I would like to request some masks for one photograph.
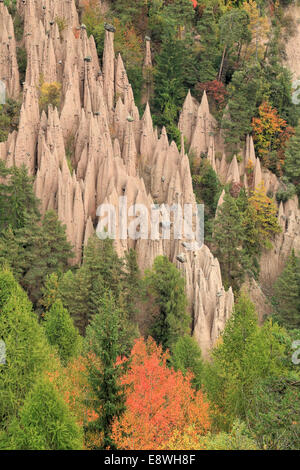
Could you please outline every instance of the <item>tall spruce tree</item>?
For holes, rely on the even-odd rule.
[[[221,53],[218,38],[218,24],[214,9],[210,4],[205,9],[197,24],[197,30],[200,36],[199,40],[201,49],[199,53],[199,65],[198,80],[202,83],[215,80],[218,74],[218,70],[221,58]]]
[[[10,425],[6,433],[0,434],[0,449],[13,450],[79,450],[83,449],[83,435],[82,430],[78,425],[63,399],[48,378],[41,377],[37,381],[30,392],[29,392],[19,413],[19,419],[14,419]]]
[[[224,198],[224,202],[218,210],[214,224],[213,229],[212,241],[214,254],[218,259],[221,265],[224,284],[227,288],[231,286],[236,289],[238,289],[244,277],[243,268],[243,262],[244,262],[242,246],[243,246],[244,235],[241,217],[236,201],[230,194],[226,193]]]
[[[25,225],[13,232],[10,228],[4,232],[0,241],[0,263],[4,264],[8,263],[12,269],[17,279],[28,294],[32,302],[37,306],[42,294],[42,289],[48,275],[54,272],[64,272],[68,268],[70,259],[74,256],[70,244],[67,240],[65,232],[65,228],[58,219],[57,215],[54,211],[50,211],[45,214],[40,225],[38,218],[30,217],[27,213]]]
[[[46,312],[44,325],[47,338],[50,344],[57,347],[61,361],[65,364],[73,357],[77,355],[79,351],[81,340],[78,331],[74,325],[72,320],[67,310],[63,306],[61,300],[57,299],[48,312]]]
[[[103,283],[100,283],[101,279],[102,278],[98,277],[98,289],[96,293],[92,288],[92,283],[91,276],[88,269],[83,265],[75,273],[70,270],[60,279],[58,287],[58,297],[62,299],[63,304],[69,312],[73,320],[75,325],[83,336],[92,317],[97,311],[99,305],[99,301],[104,292]],[[47,283],[46,288],[48,289],[52,287]],[[99,296],[97,300],[96,294]]]
[[[149,315],[152,315],[152,323],[149,330],[149,335],[153,337],[157,343],[162,345],[163,348],[172,350],[179,337],[189,332],[189,327],[190,319],[187,313],[187,301],[185,291],[185,284],[184,279],[174,264],[168,261],[165,256],[158,256],[154,262],[152,270],[147,270],[144,281],[147,294],[150,298]]]
[[[180,146],[180,133],[177,126],[178,114],[189,87],[193,86],[197,81],[194,57],[187,45],[187,40],[179,40],[174,33],[166,32],[163,37],[161,49],[156,58],[156,65],[154,71],[154,97],[153,102],[154,118],[155,124],[161,127],[165,126],[170,139],[173,140]]]
[[[32,310],[32,306],[26,294],[15,280],[11,272],[3,269],[0,273],[0,338],[5,342],[6,348],[6,364],[0,364],[0,430],[5,430],[10,422],[17,414],[20,407],[24,402],[25,397],[30,390],[36,379],[46,371],[50,371],[57,365],[55,357],[46,338],[43,328],[39,324],[36,316]]]
[[[241,53],[243,45],[251,41],[251,33],[248,27],[250,21],[248,13],[244,10],[234,8],[229,10],[221,17],[219,22],[220,36],[220,41],[223,47],[223,52],[219,70],[218,79],[219,80],[226,75],[225,59],[227,58],[227,64],[229,58],[237,64],[235,65],[239,65],[241,58]]]
[[[168,22],[172,22],[178,28],[179,36],[181,31],[181,27],[186,29],[192,25],[195,15],[195,14],[192,2],[189,0],[174,0],[166,4],[163,9],[163,14]]]
[[[300,329],[300,260],[293,251],[287,262],[284,270],[277,280],[274,286],[273,304],[276,312],[276,319],[288,329]]]
[[[178,339],[173,349],[173,353],[171,357],[171,364],[175,370],[180,370],[184,375],[188,372],[192,372],[194,376],[192,382],[194,387],[198,390],[201,388],[202,382],[203,366],[203,362],[200,348],[196,340],[192,337],[188,335],[184,335]]]
[[[222,335],[222,339],[212,353],[212,362],[205,365],[204,378],[204,386],[212,402],[222,409],[218,419],[223,415],[225,428],[237,418],[245,420],[248,413],[255,405],[256,386],[263,380],[269,378],[279,378],[288,372],[288,365],[292,362],[287,359],[287,333],[276,324],[268,320],[262,327],[258,327],[258,318],[253,304],[243,292],[237,301],[231,317],[228,322]]]
[[[100,366],[95,366],[94,361],[90,361],[88,366],[89,380],[95,398],[91,401],[90,405],[98,415],[98,419],[88,424],[88,428],[98,432],[103,436],[103,440],[101,448],[114,448],[114,443],[111,438],[111,428],[114,419],[120,417],[125,409],[125,388],[120,384],[119,380],[123,371],[123,365],[117,363],[117,358],[124,352],[121,346],[122,342],[121,339],[124,334],[121,325],[121,319],[123,312],[118,308],[111,292],[107,292],[101,300],[101,306],[98,313],[94,316],[86,332],[86,343],[88,353],[93,353],[100,361]]]
[[[122,302],[126,310],[129,320],[136,323],[136,318],[139,301],[141,300],[141,294],[142,282],[141,275],[137,260],[137,254],[135,250],[130,249],[125,255],[124,271],[121,279],[122,287],[121,296]]]
[[[132,24],[141,31],[145,32],[147,24],[148,3],[143,0],[119,0],[113,4],[113,8],[115,12],[120,19],[122,23],[128,25]]]
[[[1,180],[0,187],[0,232],[4,231],[9,225],[13,230],[24,227],[26,220],[26,214],[31,217],[39,217],[39,212],[38,208],[39,202],[34,193],[33,188],[33,179],[29,177],[25,166],[6,168],[5,163],[0,160],[0,176]]]
[[[118,298],[120,294],[120,282],[123,266],[123,260],[119,258],[116,252],[111,239],[101,240],[95,235],[89,239],[87,247],[85,248],[84,255],[83,265],[87,268],[92,280],[92,292],[93,290],[93,279],[96,283],[95,287],[97,287],[97,277],[101,276],[104,284],[104,288],[109,289],[113,292],[115,298]]]
[[[228,90],[229,95],[228,100],[227,112],[225,112],[222,121],[222,128],[224,129],[225,141],[228,151],[232,154],[240,152],[241,146],[244,141],[245,135],[252,132],[251,120],[255,113],[256,105],[261,93],[262,83],[259,65],[250,65],[240,70],[235,71],[232,77]]]
[[[300,197],[300,121],[295,129],[295,134],[289,141],[285,154],[284,169],[285,173],[289,178],[292,183],[296,186],[298,197]]]
[[[278,22],[277,25],[272,28],[269,41],[266,50],[262,69],[268,101],[276,108],[280,116],[292,126],[296,126],[299,118],[300,109],[298,105],[293,104],[292,99],[292,75],[290,70],[284,65],[285,59],[285,44],[282,35],[282,31]]]
[[[123,260],[119,258],[113,246],[112,239],[101,240],[96,236],[92,236],[89,241],[84,251],[83,264],[76,272],[68,271],[59,282],[59,295],[74,321],[80,332],[84,334],[87,327],[93,315],[97,313],[102,298],[106,290],[110,290],[113,294],[116,300],[119,300],[122,290]]]

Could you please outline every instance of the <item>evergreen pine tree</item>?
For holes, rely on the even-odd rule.
[[[55,271],[62,272],[66,270],[73,255],[70,245],[66,238],[65,227],[58,221],[57,214],[53,211],[49,211],[44,215],[41,225],[37,218],[26,216],[25,226],[15,230],[14,235],[9,229],[5,232],[0,240],[0,262],[9,264],[21,285],[27,292],[35,307],[41,297],[42,288],[48,275]],[[18,253],[17,257],[14,255]]]
[[[194,377],[192,382],[195,388],[198,390],[201,388],[202,383],[203,363],[202,359],[201,350],[198,345],[196,341],[192,336],[184,335],[178,339],[173,349],[173,353],[171,357],[171,364],[175,370],[180,370],[185,375],[189,371],[193,373]]]
[[[192,25],[195,14],[192,2],[189,0],[174,0],[168,3],[163,9],[163,14],[168,22],[172,22],[178,28],[179,36],[181,32],[181,27],[186,29]]]
[[[156,65],[154,71],[154,97],[153,104],[155,124],[161,127],[165,126],[170,139],[173,140],[180,146],[180,133],[177,127],[178,114],[189,87],[196,83],[196,75],[194,71],[194,64],[189,50],[185,41],[177,39],[173,32],[164,34],[160,53],[156,56]]]
[[[217,77],[221,54],[220,47],[218,41],[218,26],[213,7],[209,4],[205,9],[197,24],[197,30],[200,37],[199,39],[201,50],[199,54],[199,64],[198,81],[202,83],[215,80]]]
[[[300,329],[300,260],[295,255],[294,251],[293,251],[287,262],[284,270],[277,280],[274,286],[274,293],[273,302],[276,312],[276,319],[288,329]]]
[[[223,52],[219,70],[218,79],[220,81],[222,77],[226,77],[226,70],[225,63],[230,61],[235,62],[235,68],[240,63],[241,57],[241,53],[243,45],[249,43],[251,40],[251,33],[248,26],[250,21],[248,13],[243,9],[234,8],[229,10],[223,15],[221,17],[219,22],[220,36],[220,41],[223,47]]]
[[[27,395],[19,414],[19,419],[14,419],[8,429],[6,434],[0,434],[0,449],[13,450],[81,450],[83,447],[83,437],[81,428],[77,425],[75,420],[63,399],[48,378],[42,378],[38,379],[31,391]]]
[[[104,288],[112,291],[115,298],[117,299],[120,294],[120,282],[123,266],[123,260],[119,258],[115,250],[111,239],[101,240],[95,235],[90,238],[87,246],[84,252],[83,266],[88,270],[92,283],[92,294],[95,290],[97,296],[97,289],[98,277],[101,276]],[[94,279],[96,284],[94,285]]]
[[[129,320],[136,323],[136,319],[138,304],[141,299],[141,293],[142,283],[140,270],[137,261],[137,254],[135,250],[130,249],[125,255],[125,261],[124,272],[121,280],[122,284],[122,290],[121,295],[122,301],[126,310]]]
[[[259,66],[250,64],[248,67],[234,72],[231,82],[228,88],[228,94],[229,92],[227,112],[224,114],[222,122],[222,128],[224,129],[225,141],[228,151],[232,153],[239,153],[242,143],[246,135],[252,132],[251,120],[254,115],[258,98],[260,96],[261,84],[261,80]]]
[[[33,179],[28,176],[27,170],[24,165],[20,168],[16,167],[6,168],[4,162],[0,160],[0,177],[2,182],[0,184],[0,232],[4,231],[9,225],[13,230],[24,227],[26,220],[26,215],[35,217],[39,217],[38,206],[39,202],[34,193],[33,188]]]
[[[147,294],[150,296],[151,302],[150,310],[153,318],[151,326],[149,330],[149,335],[153,337],[157,343],[162,345],[163,348],[172,350],[178,338],[188,332],[189,328],[190,319],[187,313],[187,301],[185,291],[185,283],[183,278],[174,264],[168,261],[165,256],[158,256],[155,260],[152,270],[147,270],[144,281]]]
[[[299,106],[293,104],[292,99],[292,89],[291,85],[292,79],[291,71],[284,65],[285,49],[285,44],[282,40],[282,32],[279,23],[272,28],[270,38],[266,48],[265,57],[262,70],[265,84],[266,96],[274,108],[276,108],[281,118],[287,121],[289,125],[296,127],[300,112]]]
[[[82,266],[76,272],[68,271],[62,278],[59,283],[59,295],[74,321],[81,334],[85,334],[85,330],[94,314],[96,314],[99,308],[101,299],[106,291],[109,290],[113,293],[115,300],[119,302],[122,292],[122,282],[124,270],[123,260],[119,258],[110,239],[100,240],[97,236],[93,236],[89,240],[88,244],[85,248]]]
[[[45,322],[44,324],[46,335],[50,344],[57,347],[61,361],[66,364],[70,359],[78,354],[81,340],[78,332],[74,325],[72,320],[67,310],[63,306],[61,300],[56,300],[55,302],[45,316]]]
[[[218,259],[221,265],[223,280],[226,287],[233,286],[235,289],[239,287],[243,279],[243,253],[242,248],[244,236],[241,217],[236,201],[236,200],[227,193],[224,198],[224,202],[218,210],[214,224],[212,239],[215,255]]]
[[[82,265],[76,272],[69,271],[63,276],[59,282],[58,295],[62,300],[63,304],[69,312],[71,317],[73,320],[75,325],[79,330],[80,334],[84,335],[87,327],[92,317],[97,311],[98,307],[98,303],[103,293],[103,287],[99,288],[97,293],[92,294],[92,283],[91,276],[88,270]],[[98,300],[96,296],[98,293]]]
[[[132,24],[141,31],[145,33],[148,18],[147,17],[148,7],[147,3],[143,0],[119,0],[116,2],[114,2],[113,8],[115,12],[118,16],[123,24],[128,25]]]
[[[285,173],[289,178],[292,183],[296,186],[298,197],[300,197],[300,121],[295,130],[295,134],[289,141],[285,154],[284,169]]]
[[[123,371],[123,365],[117,363],[117,359],[123,352],[120,341],[123,334],[120,321],[122,313],[118,308],[111,292],[107,292],[101,300],[101,306],[99,311],[93,318],[86,332],[86,343],[88,352],[93,354],[100,359],[101,366],[97,367],[92,360],[90,361],[88,370],[90,383],[95,397],[90,404],[99,417],[94,421],[89,424],[89,428],[100,433],[103,437],[102,448],[114,448],[114,444],[111,438],[111,428],[114,419],[120,417],[124,410],[125,396],[125,388],[120,384],[119,380]]]
[[[212,353],[212,363],[205,366],[204,376],[204,385],[209,397],[224,413],[225,423],[230,424],[237,418],[245,420],[248,413],[254,406],[255,389],[260,381],[267,378],[278,378],[285,374],[288,370],[285,360],[285,356],[287,349],[286,332],[276,324],[268,320],[261,329],[258,325],[258,318],[253,304],[243,292],[237,301],[231,317],[228,321],[220,341]]]
[[[207,159],[202,159],[199,169],[197,170],[197,174],[192,175],[193,188],[196,198],[198,204],[204,203],[204,212],[205,234],[207,241],[211,238],[213,223],[216,213],[217,204],[222,191],[222,186],[216,173],[211,166]]]
[[[25,293],[15,280],[11,272],[3,269],[0,273],[0,338],[5,342],[6,348],[6,364],[0,365],[0,429],[5,429],[12,419],[17,413],[32,385],[39,376],[46,370],[51,371],[52,367],[56,367],[56,359],[47,340],[42,326],[38,324],[36,316],[32,311],[32,307]]]

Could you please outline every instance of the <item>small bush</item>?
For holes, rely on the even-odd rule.
[[[276,194],[276,199],[279,204],[282,201],[284,203],[288,201],[290,199],[296,194],[296,190],[295,186],[291,183],[288,183],[284,177],[281,182],[281,184]]]
[[[67,26],[67,22],[65,18],[63,17],[57,17],[56,16],[55,21],[58,26],[59,32],[61,33],[65,30]]]

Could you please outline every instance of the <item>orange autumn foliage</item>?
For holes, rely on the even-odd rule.
[[[181,371],[177,372],[167,366],[168,352],[164,353],[151,337],[145,342],[142,337],[136,341],[131,353],[128,370],[121,383],[128,385],[126,404],[126,410],[120,419],[115,421],[112,428],[112,437],[118,449],[153,450],[163,448],[165,443],[184,429],[189,429],[189,439],[195,441],[198,436],[205,434],[210,430],[209,404],[201,391],[196,391],[191,387],[192,374],[182,375]]]
[[[284,162],[284,150],[289,138],[293,135],[294,129],[288,126],[286,121],[279,116],[277,110],[271,106],[268,102],[264,101],[259,108],[259,117],[252,119],[253,136],[256,149],[260,158],[262,159],[264,166],[281,175]]]

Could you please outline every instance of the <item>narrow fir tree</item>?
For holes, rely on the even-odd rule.
[[[110,289],[113,293],[116,300],[120,294],[120,279],[122,274],[123,264],[123,260],[119,258],[116,252],[111,239],[101,240],[95,235],[90,238],[86,249],[85,247],[83,264],[88,271],[92,282],[92,293],[95,290],[97,296],[97,288],[98,278],[100,275],[105,289]],[[93,290],[94,279],[95,281],[95,288]]]
[[[184,83],[183,72],[185,68],[185,60],[188,55],[184,56],[184,43],[176,38],[174,34],[169,33],[164,36],[160,53],[156,59],[156,66],[154,72],[154,100],[153,102],[155,115],[154,116],[155,123],[161,127],[165,126],[170,139],[175,141],[180,146],[180,133],[177,127],[178,114],[187,91],[187,87]]]
[[[69,261],[73,256],[71,246],[67,240],[65,232],[65,227],[59,222],[56,212],[50,211],[45,214],[41,224],[40,224],[37,218],[26,216],[25,226],[15,230],[14,235],[9,229],[5,232],[0,240],[0,262],[9,264],[21,285],[25,289],[34,305],[37,306],[42,294],[42,289],[48,275],[54,272],[64,272],[69,265]],[[17,252],[19,257],[14,257]]]
[[[261,82],[259,66],[255,65],[251,65],[247,68],[234,72],[231,82],[228,88],[228,94],[229,92],[227,112],[223,114],[222,127],[224,129],[225,141],[228,151],[232,153],[239,153],[246,134],[251,133],[252,129],[251,124],[251,120],[255,113],[256,103],[262,86]]]
[[[124,272],[121,280],[122,282],[122,292],[121,294],[123,301],[129,320],[136,323],[136,317],[138,306],[139,301],[141,300],[141,293],[142,283],[140,270],[137,261],[137,255],[136,251],[131,249],[125,255],[125,261]]]
[[[233,198],[227,193],[224,198],[224,202],[218,210],[214,224],[212,240],[214,248],[214,253],[221,265],[222,273],[225,286],[228,287],[233,286],[234,288],[238,288],[243,279],[243,256],[242,247],[244,235],[241,218],[235,199]]]
[[[50,344],[58,348],[59,355],[61,360],[65,365],[70,359],[78,354],[81,340],[78,332],[74,325],[72,320],[67,310],[63,308],[62,301],[57,299],[45,316],[45,322],[44,324],[46,335]]]
[[[289,178],[292,183],[296,186],[298,196],[300,196],[300,123],[296,126],[295,134],[289,141],[287,149],[285,153],[284,171]]]
[[[46,370],[51,371],[52,366],[55,365],[55,356],[48,343],[42,326],[38,324],[36,316],[32,310],[32,306],[26,294],[15,280],[11,272],[3,269],[0,273],[0,337],[5,342],[6,348],[6,364],[0,366],[0,430],[5,429],[24,402],[25,396],[31,389],[32,385],[39,376]]]
[[[100,359],[100,367],[95,366],[94,362],[90,360],[89,369],[89,379],[95,398],[90,405],[94,410],[98,416],[97,420],[90,423],[89,428],[100,433],[103,437],[102,449],[114,448],[114,443],[111,438],[111,430],[114,419],[119,418],[124,411],[125,395],[125,390],[124,386],[120,385],[120,378],[123,372],[123,365],[117,363],[117,359],[124,352],[120,346],[122,334],[120,321],[122,313],[118,308],[111,292],[104,294],[99,312],[94,316],[86,332],[86,343],[88,352],[93,354]]]
[[[180,273],[173,263],[169,262],[165,256],[158,256],[155,260],[152,270],[146,272],[145,281],[145,287],[147,293],[153,301],[150,308],[153,319],[149,334],[155,339],[157,343],[162,345],[164,349],[169,348],[171,351],[179,337],[188,332],[189,328],[190,319],[186,311],[187,303],[184,280]]]
[[[83,447],[83,439],[82,430],[77,424],[74,417],[71,413],[63,399],[48,378],[42,377],[38,379],[33,388],[27,395],[19,414],[19,419],[14,419],[8,429],[7,433],[0,436],[0,449],[13,450],[81,450]]]
[[[205,9],[197,24],[197,30],[200,37],[199,39],[201,50],[199,54],[199,67],[198,80],[202,83],[215,80],[217,77],[221,54],[220,47],[218,43],[218,23],[212,6],[208,5]]]
[[[64,305],[69,312],[81,334],[85,334],[85,330],[93,316],[98,312],[101,300],[106,290],[110,290],[113,294],[116,301],[119,301],[122,293],[123,265],[123,260],[119,258],[113,246],[112,241],[108,239],[103,241],[94,236],[90,238],[87,247],[85,248],[83,262],[82,266],[75,272],[69,271],[64,275],[59,283],[59,293]]]
[[[180,370],[185,375],[189,371],[193,373],[194,377],[192,382],[194,387],[198,390],[201,388],[202,383],[203,363],[201,354],[201,350],[197,342],[192,336],[185,335],[179,338],[174,347],[172,356],[171,357],[171,364],[175,370]]]
[[[103,292],[103,287],[98,293],[99,297],[96,305],[94,301],[95,297],[92,293],[92,283],[89,271],[82,265],[75,273],[71,271],[66,272],[59,282],[59,292],[58,296],[62,299],[64,305],[70,313],[75,325],[79,329],[80,334],[84,335],[87,327],[92,317],[97,311],[97,305]]]
[[[284,270],[277,280],[274,287],[274,293],[273,302],[276,312],[276,319],[288,329],[300,329],[300,260],[295,255],[294,251],[293,251],[287,262]]]
[[[39,212],[38,208],[39,202],[34,193],[33,188],[33,179],[28,176],[27,169],[23,166],[19,168],[17,167],[6,168],[4,162],[0,160],[0,177],[2,182],[0,184],[0,233],[9,226],[14,230],[24,227],[26,220],[26,214],[30,217],[39,217]]]

